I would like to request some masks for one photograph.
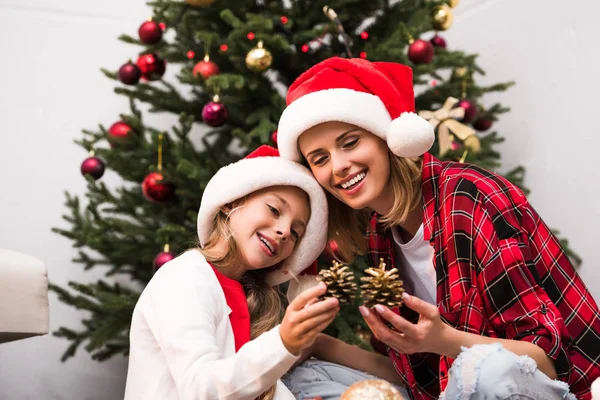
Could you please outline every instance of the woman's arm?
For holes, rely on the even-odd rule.
[[[339,364],[351,368],[366,372],[386,380],[394,384],[403,385],[402,381],[389,358],[360,348],[356,346],[350,345],[340,340],[324,334],[320,334],[317,338],[314,345],[312,355],[319,359]]]

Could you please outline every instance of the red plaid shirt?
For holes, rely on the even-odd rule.
[[[457,329],[479,335],[532,342],[541,347],[554,362],[559,379],[568,383],[572,392],[580,399],[591,399],[590,385],[600,374],[600,314],[598,307],[554,236],[518,188],[503,178],[474,165],[439,161],[427,153],[423,159],[422,186],[424,205],[424,236],[434,248],[434,262],[437,278],[437,304],[443,321]],[[448,371],[454,359],[429,353],[405,355],[388,348],[388,353],[414,399],[421,400],[437,398],[446,387]],[[375,214],[367,234],[370,264],[377,265],[383,257],[389,267],[396,264],[391,233],[380,225]],[[399,314],[415,322],[418,316],[406,307],[402,307]]]

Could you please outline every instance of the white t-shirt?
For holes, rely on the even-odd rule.
[[[414,237],[408,242],[404,244],[397,227],[392,228],[392,233],[394,241],[394,249],[397,260],[397,266],[401,278],[404,282],[404,287],[406,292],[432,304],[436,305],[436,273],[433,261],[434,250],[428,241],[424,240],[424,227],[422,223]]]

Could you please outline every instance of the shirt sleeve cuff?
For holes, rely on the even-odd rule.
[[[564,348],[560,342],[558,346],[550,339],[548,337],[536,335],[528,335],[518,340],[522,341],[529,342],[538,346],[545,352],[548,357],[552,359],[559,379],[564,381],[568,381],[572,367],[570,360]]]

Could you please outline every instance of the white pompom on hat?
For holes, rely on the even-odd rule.
[[[301,134],[308,129],[321,123],[332,121],[339,121],[358,126],[387,141],[388,146],[393,153],[401,157],[415,157],[421,155],[430,149],[435,139],[433,127],[424,119],[415,113],[415,102],[411,68],[402,64],[387,62],[372,62],[362,59],[348,59],[332,57],[317,64],[299,76],[289,88],[286,100],[287,106],[280,119],[277,132],[277,142],[281,157],[295,161],[301,160],[297,142]]]
[[[222,168],[213,176],[204,190],[197,221],[198,235],[201,247],[205,245],[214,226],[215,217],[220,211],[222,206],[261,189],[274,186],[296,186],[308,194],[310,202],[310,217],[303,235],[290,257],[285,260],[280,268],[270,273],[267,277],[268,284],[278,285],[298,275],[304,270],[312,265],[325,248],[327,237],[328,208],[325,193],[308,169],[297,163],[280,157],[277,150],[269,146],[261,146],[245,158]]]

